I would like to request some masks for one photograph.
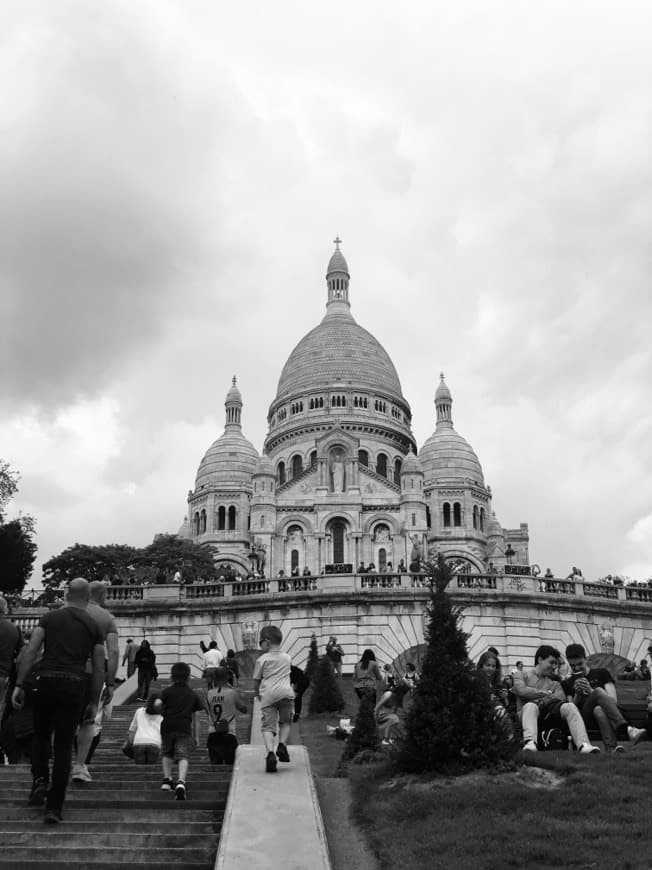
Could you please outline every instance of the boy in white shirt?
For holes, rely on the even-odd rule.
[[[294,692],[291,685],[291,659],[289,655],[281,651],[280,647],[283,637],[281,630],[276,626],[270,625],[263,628],[260,633],[260,646],[263,653],[256,662],[253,673],[255,692],[261,703],[262,729],[264,743],[267,751],[266,764],[266,772],[277,772],[277,759],[282,762],[290,762],[286,743],[289,736],[294,710]],[[274,749],[276,740],[277,724],[279,737],[278,747],[275,754]]]

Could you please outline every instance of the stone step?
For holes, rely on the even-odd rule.
[[[91,804],[102,811],[106,808],[120,808],[139,809],[144,806],[152,809],[170,809],[173,805],[176,812],[183,813],[193,811],[199,808],[208,810],[222,808],[226,801],[226,792],[218,796],[214,795],[207,797],[200,793],[194,792],[189,788],[187,799],[183,801],[176,801],[174,792],[130,793],[95,792],[91,795],[67,792],[64,806],[76,812],[79,807],[85,807]],[[7,804],[17,806],[25,806],[27,796],[25,790],[8,793],[3,800],[3,811]]]
[[[91,867],[95,868],[98,862],[123,862],[130,861],[131,865],[164,867],[169,866],[178,867],[179,864],[207,866],[212,867],[217,843],[213,841],[203,846],[186,846],[178,849],[148,848],[139,849],[127,848],[95,848],[89,844],[73,843],[41,847],[10,847],[3,845],[1,866],[13,866],[14,870],[27,866],[29,861],[39,861],[51,866],[52,862],[65,862],[69,865]]]
[[[134,826],[140,831],[145,824],[155,824],[158,829],[164,827],[166,831],[173,825],[182,826],[183,830],[200,833],[220,824],[224,814],[223,809],[198,809],[193,803],[193,815],[190,820],[180,819],[176,815],[176,802],[171,807],[168,803],[164,809],[140,808],[137,816],[127,808],[103,808],[100,817],[96,808],[87,806],[75,807],[73,816],[66,820],[66,831],[71,824],[80,825],[84,830],[93,831],[95,827],[102,831],[116,827],[120,830]],[[42,829],[42,812],[38,808],[28,807],[25,802],[21,805],[11,805],[4,803],[1,808],[2,830],[16,829],[17,826],[37,824]]]
[[[71,870],[71,866],[78,870],[128,870],[133,870],[135,863],[126,852],[124,857],[119,860],[105,860],[104,855],[101,860],[85,860],[85,854],[77,860],[53,860],[46,857],[37,857],[21,858],[18,864],[14,858],[6,860],[0,852],[0,869],[5,870]],[[214,859],[204,860],[197,862],[186,860],[183,850],[180,850],[180,856],[171,862],[166,862],[170,870],[214,870]],[[149,867],[155,870],[160,870],[161,865],[157,863],[158,859],[150,861],[148,855],[140,857],[137,863],[138,867]]]
[[[89,783],[72,783],[73,787],[92,785],[99,783],[124,783],[124,787],[139,784],[148,784],[159,787],[162,780],[162,774],[159,768],[150,769],[149,773],[142,773],[143,766],[136,766],[126,776],[124,769],[115,768],[109,769],[91,765],[92,770],[93,782]],[[206,785],[220,785],[229,783],[233,767],[222,765],[216,766],[209,772],[195,769],[190,765],[189,781]],[[13,775],[0,772],[0,784],[4,785],[11,784],[31,786],[32,778],[30,771],[22,771]]]
[[[94,833],[92,840],[93,848],[105,847],[112,850],[133,848],[138,849],[181,849],[187,846],[205,851],[211,847],[211,841],[216,839],[217,833],[212,831],[195,840],[191,841],[185,832],[168,833],[167,829],[161,832],[152,826],[148,831],[135,832],[107,831]],[[55,849],[69,846],[71,829],[66,821],[65,827],[49,827],[44,825],[41,820],[40,829],[27,831],[2,831],[2,850],[21,847],[40,848],[49,847]],[[201,846],[201,842],[207,842],[208,846]],[[81,846],[81,838],[75,838],[78,842]]]

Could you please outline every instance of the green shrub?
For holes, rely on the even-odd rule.
[[[305,668],[305,674],[312,682],[318,666],[319,660],[319,655],[316,635],[314,633],[311,638],[307,662]]]
[[[312,691],[309,702],[309,713],[337,712],[343,709],[345,704],[332,664],[325,654],[319,660],[313,679]]]
[[[375,705],[373,696],[364,694],[360,702],[359,709],[355,721],[354,728],[348,740],[343,753],[343,760],[353,759],[358,753],[369,750],[375,752],[380,744],[374,714]]]
[[[466,644],[468,636],[459,626],[461,610],[455,607],[445,590],[451,578],[451,572],[440,553],[437,563],[431,567],[426,650],[420,681],[413,693],[406,717],[405,732],[397,754],[397,763],[402,770],[453,772],[480,766],[492,766],[511,756],[515,751],[494,717],[494,708],[488,683],[469,661]]]

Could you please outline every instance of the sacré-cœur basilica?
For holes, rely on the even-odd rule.
[[[453,426],[452,395],[442,376],[435,393],[436,429],[419,450],[411,430],[412,413],[393,362],[379,341],[355,321],[351,311],[349,269],[338,240],[326,272],[326,312],[321,322],[298,342],[281,371],[277,392],[268,410],[268,432],[261,456],[242,432],[243,399],[234,379],[226,397],[225,432],[212,444],[199,464],[194,489],[188,493],[188,513],[181,534],[212,546],[218,570],[244,577],[254,572],[271,576],[353,573],[363,566],[382,573],[403,571],[441,551],[457,572],[483,573],[502,570],[506,563],[528,565],[528,527],[523,522],[518,529],[502,528],[492,509],[492,494],[475,451]]]

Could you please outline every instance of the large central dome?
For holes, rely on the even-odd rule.
[[[336,240],[337,247],[330,260],[326,276],[328,290],[327,311],[322,321],[299,342],[290,355],[282,371],[274,404],[310,392],[345,387],[368,389],[379,395],[405,402],[397,372],[388,354],[375,337],[357,323],[351,314],[348,296],[349,275],[348,266]]]
[[[400,382],[395,368],[389,356],[377,339],[355,321],[347,307],[330,308],[323,320],[300,341],[289,356],[280,376],[276,399],[282,400],[301,393],[341,386],[365,387],[390,397],[403,398]]]

